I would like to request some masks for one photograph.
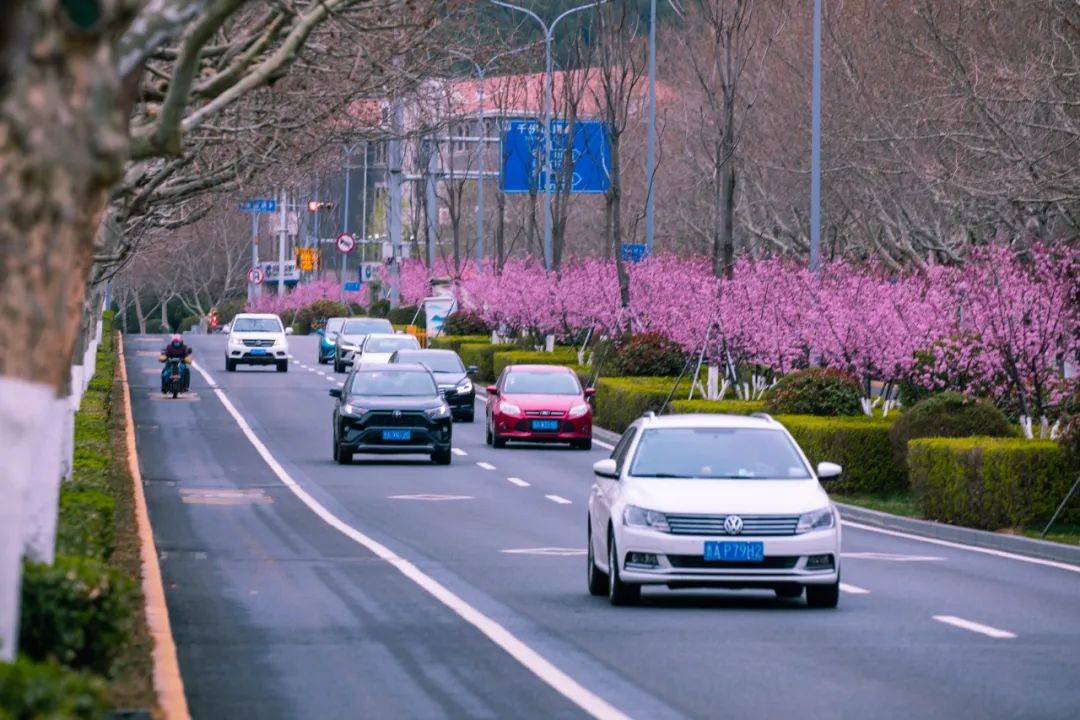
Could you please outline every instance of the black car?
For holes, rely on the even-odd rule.
[[[337,400],[333,413],[333,459],[340,464],[350,464],[354,453],[395,454],[429,454],[435,464],[451,464],[452,414],[430,371],[422,365],[397,364],[393,365],[371,365],[355,368],[349,375],[342,389],[331,389],[329,394]]]
[[[399,350],[392,355],[389,362],[395,364],[399,363],[420,364],[428,368],[434,376],[440,390],[444,395],[453,412],[454,419],[473,423],[474,416],[475,386],[469,376],[474,374],[478,369],[474,366],[465,367],[457,353],[451,350],[427,349],[429,350]]]

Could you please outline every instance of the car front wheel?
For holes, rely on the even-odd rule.
[[[595,563],[595,558],[591,532],[591,524],[587,524],[587,585],[590,595],[595,596],[601,596],[605,595],[607,591],[608,577],[598,569]]]
[[[236,369],[236,363],[233,359],[226,358],[225,363],[225,368],[227,372],[234,372]]]
[[[277,372],[288,372],[288,361],[286,360],[276,362],[276,368]]]
[[[839,578],[835,583],[827,585],[806,585],[806,598],[808,606],[814,608],[836,608],[838,604],[839,594]]]
[[[609,568],[608,575],[608,596],[610,603],[614,606],[636,605],[640,598],[641,586],[636,584],[629,584],[622,581],[620,576],[618,564],[618,553],[613,530],[609,532],[608,551]]]
[[[431,454],[431,459],[434,464],[441,465],[450,465],[452,460],[452,451],[448,448],[444,450],[439,450]]]

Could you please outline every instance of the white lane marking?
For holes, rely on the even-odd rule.
[[[982,634],[995,639],[1012,639],[1018,637],[1014,633],[975,622],[958,617],[949,615],[936,615],[932,618],[943,623],[973,632]]]
[[[337,384],[340,387],[344,387],[344,382],[340,381],[338,381]],[[331,377],[330,381],[331,383],[336,382]]]
[[[560,504],[571,504],[572,501],[558,495],[549,494],[544,496],[545,498],[555,503]]]
[[[591,716],[602,720],[630,720],[628,716],[582,685],[511,633],[507,629],[472,606],[412,563],[338,518],[297,483],[274,457],[221,389],[215,387],[214,392],[225,408],[272,471],[293,494],[327,524],[388,563],[486,636],[528,670]],[[214,379],[195,362],[193,366],[212,387]]]
[[[865,525],[860,523],[843,520],[842,524],[846,526],[877,533],[974,552],[1060,569],[1080,574],[1080,566],[1061,562],[1038,558],[987,548],[978,547],[965,544],[921,536],[908,533]]]
[[[304,366],[300,366],[302,367],[311,373],[315,373],[316,371],[312,368]]]
[[[475,464],[479,467],[486,470],[495,470],[495,466],[487,462],[483,461],[479,461]]]
[[[388,496],[388,499],[404,500],[440,501],[472,500],[472,496],[449,495],[433,494],[415,494],[411,495],[396,495]]]
[[[464,450],[460,448],[452,448],[453,455],[454,454],[460,456],[466,456],[468,453]]]
[[[582,556],[586,555],[586,550],[577,548],[547,547],[542,547],[538,548],[526,548],[506,549],[499,551],[504,554],[525,555],[556,556]]]
[[[613,450],[615,446],[604,441],[600,440],[593,438],[593,443],[601,447],[609,450]]]
[[[319,370],[317,371],[316,371],[318,375],[325,377],[326,377],[326,373],[323,371]]]
[[[878,560],[894,562],[920,562],[945,561],[946,558],[938,556],[928,556],[871,552],[843,552],[840,557],[852,559],[861,559]]]
[[[855,595],[861,595],[870,594],[869,590],[853,585],[846,583],[840,583],[839,587],[842,592]]]
[[[517,477],[507,477],[506,479],[511,483],[519,487],[529,487],[531,484]]]

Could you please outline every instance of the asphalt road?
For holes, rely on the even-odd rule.
[[[314,338],[292,338],[289,373],[255,368],[224,372],[224,337],[193,338],[195,356],[222,396],[196,371],[189,398],[163,399],[158,391],[157,337],[130,336],[126,348],[139,454],[188,701],[194,718],[378,718],[635,717],[964,718],[1080,718],[1080,567],[1072,570],[848,526],[844,529],[844,590],[837,610],[818,610],[762,592],[645,590],[641,607],[615,608],[586,593],[584,576],[585,512],[593,462],[608,452],[545,448],[495,450],[484,445],[482,422],[455,425],[455,456],[449,468],[409,459],[375,458],[344,467],[331,462],[329,390],[344,378],[315,363]]]

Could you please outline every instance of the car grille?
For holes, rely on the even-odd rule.
[[[561,418],[565,416],[565,411],[547,410],[526,410],[524,414],[528,417],[547,418]]]
[[[666,515],[671,534],[682,535],[727,535],[723,525],[727,515]],[[767,516],[739,515],[743,522],[743,526],[739,536],[789,536],[794,535],[798,524],[799,516]]]
[[[243,344],[248,347],[270,347],[274,345],[274,340],[252,339],[244,339]]]
[[[402,411],[399,416],[395,416],[393,411],[372,411],[365,420],[365,424],[370,426],[389,427],[427,427],[428,423],[425,414],[421,411]]]
[[[755,569],[769,570],[792,569],[797,563],[800,556],[767,556],[760,562],[707,561],[700,555],[666,555],[667,559],[673,568],[684,569]]]

